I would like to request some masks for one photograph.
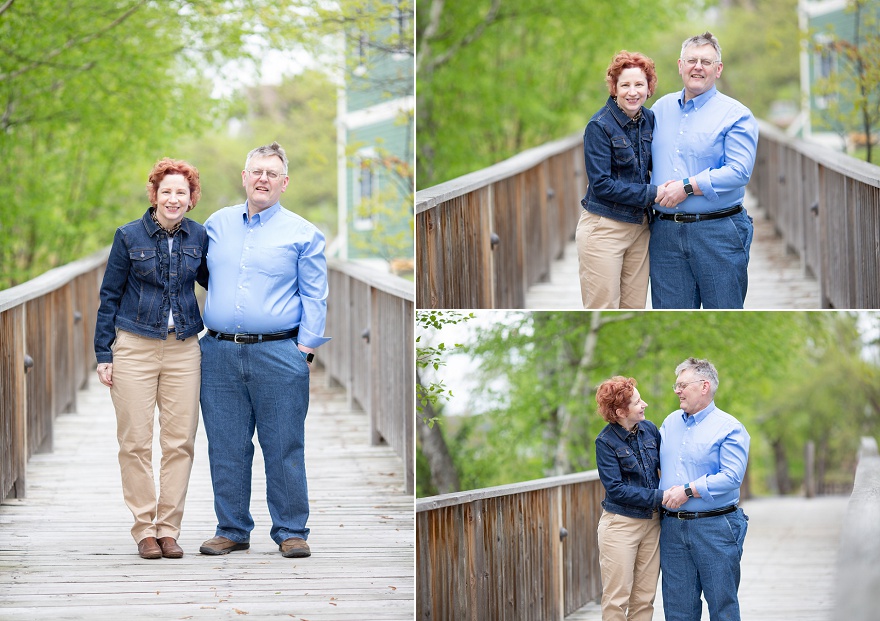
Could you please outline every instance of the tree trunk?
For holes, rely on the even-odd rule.
[[[455,492],[460,490],[460,481],[438,421],[430,425],[422,420],[417,420],[416,426],[422,451],[428,461],[432,482],[440,494]],[[424,418],[434,419],[436,415],[432,404],[429,400],[424,406]],[[421,385],[420,377],[417,372],[417,381]]]
[[[775,438],[771,444],[774,456],[775,474],[777,490],[780,495],[785,495],[791,492],[791,481],[789,473],[789,465],[786,453],[781,439]]]

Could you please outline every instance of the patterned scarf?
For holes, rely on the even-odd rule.
[[[178,221],[171,229],[167,229],[166,227],[161,224],[157,217],[156,213],[157,209],[155,208],[150,208],[150,214],[152,219],[155,224],[164,231],[170,236],[173,237],[181,227],[183,220]]]

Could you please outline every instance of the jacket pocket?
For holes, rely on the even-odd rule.
[[[619,164],[623,164],[629,162],[634,159],[635,155],[632,145],[628,138],[625,136],[612,136],[612,149],[614,161]]]
[[[145,276],[158,270],[158,257],[155,249],[136,249],[129,252],[129,256],[132,266],[133,271],[140,276]]]
[[[200,247],[184,247],[183,250],[184,261],[187,272],[193,273],[193,274],[197,272],[201,262],[202,252]]]
[[[621,469],[627,472],[638,472],[639,468],[635,453],[628,447],[620,447],[615,450],[616,455],[621,467]]]

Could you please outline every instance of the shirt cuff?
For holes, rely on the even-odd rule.
[[[704,475],[694,481],[693,489],[694,487],[699,494],[700,497],[705,499],[709,501],[713,501],[714,499],[713,495],[708,491],[707,475]]]
[[[306,329],[300,324],[297,340],[297,343],[315,349],[332,339],[329,337],[324,337],[311,332]]]
[[[710,173],[708,169],[690,178],[695,181],[706,199],[711,202],[718,200],[718,195],[711,183]]]

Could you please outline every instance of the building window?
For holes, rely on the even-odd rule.
[[[374,215],[371,204],[378,190],[378,178],[376,170],[375,153],[372,148],[360,150],[357,154],[355,160],[353,191],[354,199],[353,229],[357,231],[366,231],[374,229]]]

